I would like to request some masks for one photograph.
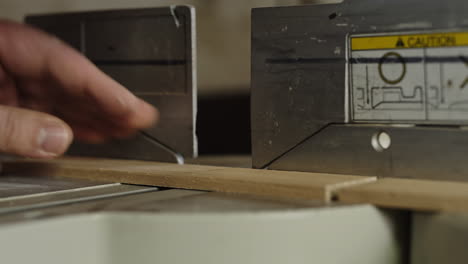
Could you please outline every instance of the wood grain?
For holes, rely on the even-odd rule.
[[[368,203],[383,207],[403,209],[409,209],[419,211],[441,211],[464,212],[468,212],[468,183],[460,182],[435,181],[429,180],[397,179],[398,178],[384,178],[372,183],[355,186],[338,190],[337,195],[339,201],[347,203]]]
[[[94,159],[59,159],[47,161],[30,160],[12,161],[3,163],[2,175],[63,177],[165,187],[198,190],[245,194],[283,199],[300,200],[313,200],[325,202],[330,202],[335,194],[339,202],[350,203],[367,203],[383,207],[424,211],[441,211],[468,212],[468,183],[440,181],[405,179],[387,178],[378,180],[373,177],[367,177],[313,173],[292,172],[194,165],[180,165],[152,162]]]
[[[88,159],[57,159],[59,160],[40,161],[34,160],[12,161],[3,163],[2,175],[35,175],[89,179],[134,184],[176,188],[246,194],[285,199],[317,200],[326,202],[330,202],[335,191],[341,188],[375,181],[376,177],[368,177],[326,174],[320,173],[287,172],[283,171],[261,170],[194,165],[179,165],[163,163],[135,161]]]

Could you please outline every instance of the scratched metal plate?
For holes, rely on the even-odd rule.
[[[175,162],[183,162],[183,157],[193,157],[197,155],[197,145],[195,133],[196,98],[195,39],[195,13],[193,8],[185,6],[143,9],[36,15],[26,17],[26,22],[57,36],[84,54],[102,70],[140,97],[157,107],[161,115],[157,126],[143,131],[131,139],[114,141],[103,145],[93,145],[74,143],[68,154],[77,155],[135,159]]]
[[[466,32],[468,28],[468,6],[464,0],[433,1],[421,0],[346,0],[341,3],[290,7],[279,7],[254,9],[252,17],[252,120],[253,167],[260,168],[383,176],[460,180],[468,180],[468,171],[466,122],[459,116],[454,120],[397,120],[383,119],[376,122],[356,122],[352,117],[350,86],[351,85],[350,66],[355,61],[361,63],[360,59],[350,54],[349,41],[352,36],[369,36],[430,33],[435,32]],[[378,152],[372,145],[374,135],[385,130],[393,140],[388,150]],[[460,77],[456,80],[463,82],[468,74],[462,60],[456,59],[457,68],[451,66],[446,69],[455,69],[452,74]]]

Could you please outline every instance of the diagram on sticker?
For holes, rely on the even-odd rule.
[[[468,121],[468,33],[438,33],[424,34],[376,36],[351,36],[350,41],[350,56],[349,61],[352,119],[357,122],[384,121],[390,122],[407,121],[422,121],[434,123],[441,121]]]

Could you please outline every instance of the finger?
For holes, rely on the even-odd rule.
[[[133,128],[128,128],[118,123],[101,117],[95,112],[88,108],[85,108],[80,110],[65,108],[58,106],[59,108],[54,111],[53,114],[65,121],[71,126],[77,139],[81,139],[87,141],[96,141],[95,139],[87,140],[88,136],[81,136],[89,134],[89,138],[99,138],[103,140],[114,138],[120,138],[125,137],[137,132],[137,130]]]
[[[73,131],[74,137],[77,140],[81,142],[93,144],[100,144],[105,143],[108,138],[108,136],[100,132],[90,129],[87,127],[72,125],[71,127]]]
[[[17,106],[18,102],[17,98],[17,94],[14,80],[13,80],[3,68],[3,67],[0,63],[0,104],[13,106]]]
[[[53,108],[57,103],[56,95],[49,89],[50,85],[48,83],[30,79],[21,79],[16,81],[16,89],[17,95],[20,100],[18,100],[18,106],[20,107],[29,109],[41,112],[53,114],[51,112]]]
[[[38,79],[50,78],[55,81],[66,91],[76,96],[85,96],[91,98],[102,110],[102,114],[114,118],[118,117],[123,124],[131,127],[144,128],[153,124],[157,117],[156,110],[150,105],[137,98],[125,88],[103,73],[88,60],[73,49],[62,42],[40,31],[27,26],[11,22],[1,21],[0,26],[0,59],[8,72],[18,77]]]
[[[73,135],[71,129],[64,122],[57,118],[47,114],[24,109],[6,106],[0,106],[0,151],[23,156],[38,158],[50,158],[58,156],[64,153],[72,141]]]

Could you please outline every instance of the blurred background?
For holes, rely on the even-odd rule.
[[[0,0],[0,17],[13,20],[22,21],[25,14],[32,14],[76,11],[152,7],[185,4],[196,6],[197,16],[198,85],[199,103],[197,129],[200,154],[250,154],[250,103],[249,99],[250,81],[250,14],[253,7],[261,7],[322,3],[328,0],[179,0],[67,0]]]

